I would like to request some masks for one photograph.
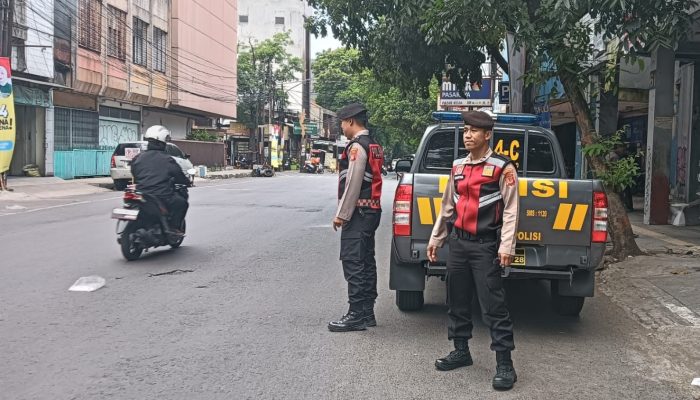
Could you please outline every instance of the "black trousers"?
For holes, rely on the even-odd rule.
[[[165,204],[169,212],[170,216],[170,229],[181,229],[182,222],[185,218],[189,205],[187,200],[183,196],[178,193],[174,193],[173,196],[166,198],[160,198]]]
[[[377,295],[377,270],[375,256],[375,232],[379,225],[381,217],[381,211],[356,209],[350,220],[343,226],[341,234],[340,259],[342,263],[345,279],[348,285],[348,295],[351,311],[361,311],[364,304],[373,305]]]
[[[489,326],[492,340],[491,350],[502,351],[514,349],[513,332],[513,325],[506,305],[505,294],[502,281],[500,263],[497,258],[498,242],[460,239],[453,234],[450,238],[447,265],[448,338],[452,340],[458,338],[471,339],[473,327],[471,308],[473,296],[475,292],[480,304],[484,323]]]

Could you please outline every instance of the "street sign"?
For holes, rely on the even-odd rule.
[[[470,84],[466,84],[465,91],[466,98],[462,98],[459,93],[457,85],[449,82],[443,82],[441,87],[440,98],[440,106],[469,106],[473,107],[488,106],[492,105],[491,93],[492,83],[490,78],[484,78],[479,86],[479,83]]]
[[[499,82],[499,100],[500,104],[509,104],[510,96],[510,82],[504,81],[506,82],[503,81]]]
[[[318,132],[318,127],[317,123],[307,123],[301,124],[298,122],[294,122],[294,128],[293,126],[294,135],[302,135],[304,132],[306,137],[318,137],[319,133]]]

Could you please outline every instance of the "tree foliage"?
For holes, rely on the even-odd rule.
[[[282,85],[296,81],[295,74],[302,71],[302,62],[300,58],[292,56],[286,49],[293,44],[288,32],[275,34],[271,39],[259,42],[238,43],[238,68],[237,72],[238,92],[238,119],[251,129],[264,122],[265,109],[285,109],[287,102],[287,97]]]
[[[437,84],[433,81],[432,89],[426,96],[423,90],[404,91],[391,84],[378,81],[371,70],[361,66],[360,53],[353,49],[337,49],[323,52],[317,57],[312,66],[315,79],[314,87],[316,94],[316,102],[323,107],[334,110],[353,102],[361,102],[367,106],[370,117],[369,122],[373,133],[384,146],[388,155],[392,157],[397,157],[415,152],[425,127],[430,121],[430,115],[436,101],[437,93]]]
[[[687,33],[692,20],[688,12],[698,5],[697,0],[407,0],[399,2],[391,0],[310,0],[311,4],[321,11],[308,22],[317,33],[324,34],[325,25],[330,26],[335,36],[348,46],[360,49],[362,59],[381,81],[398,83],[402,87],[428,84],[428,75],[437,75],[444,70],[451,81],[461,87],[467,82],[481,79],[479,67],[484,51],[490,53],[505,70],[509,66],[498,54],[506,32],[514,33],[516,47],[526,49],[527,66],[524,81],[529,88],[555,77],[561,81],[571,104],[584,146],[599,142],[586,94],[592,67],[605,66],[609,70],[617,68],[620,59],[630,62],[638,62],[638,56],[661,47],[673,48]],[[617,197],[612,201],[610,222],[615,254],[620,258],[641,252],[634,241],[629,221]],[[588,161],[597,176],[607,176],[609,167],[602,157],[588,153]],[[608,45],[604,48],[595,46],[597,38]],[[614,74],[606,72],[606,81]]]

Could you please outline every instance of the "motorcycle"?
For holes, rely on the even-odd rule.
[[[274,176],[274,170],[270,167],[266,165],[255,165],[253,168],[252,172],[252,176],[255,177],[270,177]]]
[[[117,241],[120,246],[122,254],[126,260],[131,261],[137,260],[143,252],[151,248],[169,246],[174,249],[179,247],[184,239],[184,235],[170,235],[170,218],[167,208],[155,197],[147,195],[138,191],[135,185],[129,185],[125,191],[123,197],[124,205],[120,208],[114,208],[111,218],[117,220],[117,226],[116,231],[118,236]],[[190,168],[187,172],[191,180],[190,185],[174,184],[175,191],[188,200],[188,186],[192,186],[196,170]],[[186,229],[186,223],[184,218],[179,229],[183,234]]]

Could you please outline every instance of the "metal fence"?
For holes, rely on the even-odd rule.
[[[208,142],[198,141],[176,140],[171,141],[180,148],[184,152],[190,155],[190,161],[195,165],[205,165],[210,167],[217,166],[222,166],[226,165],[226,145],[222,142]]]

